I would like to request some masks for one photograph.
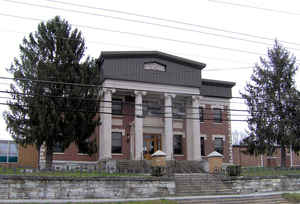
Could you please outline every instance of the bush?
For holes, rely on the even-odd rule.
[[[230,176],[240,176],[241,174],[241,166],[239,165],[230,165],[232,166],[227,166],[226,171],[227,175]]]

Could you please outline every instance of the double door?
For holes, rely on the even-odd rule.
[[[161,150],[161,136],[158,134],[144,134],[143,141],[143,153],[144,159],[150,160],[151,159],[151,155],[157,151],[157,150]]]

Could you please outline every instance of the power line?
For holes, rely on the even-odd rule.
[[[251,40],[243,38],[239,38],[231,36],[213,33],[196,30],[179,27],[169,25],[165,24],[161,24],[143,21],[140,20],[130,19],[119,17],[101,14],[93,13],[82,11],[61,8],[43,5],[34,4],[30,3],[22,2],[11,0],[1,0],[4,1],[10,2],[12,3],[21,4],[38,7],[46,8],[50,9],[59,10],[70,12],[78,13],[82,14],[98,16],[117,20],[126,21],[144,24],[172,29],[174,29],[184,31],[199,33],[218,37],[229,38],[229,39],[243,41],[251,43],[266,45],[271,46],[274,44],[259,41]],[[300,50],[300,49],[287,47],[287,48],[296,50]]]
[[[161,40],[183,44],[185,44],[203,47],[209,47],[209,48],[225,50],[233,52],[245,53],[253,55],[266,55],[264,54],[250,51],[233,48],[223,47],[209,44],[192,42],[192,41],[181,40],[152,35],[137,33],[124,31],[111,29],[100,27],[89,26],[77,24],[71,24],[71,25],[89,29],[106,31],[107,32],[120,33],[118,34],[131,35],[146,38]],[[22,16],[12,15],[10,14],[0,13],[0,15],[9,17],[18,18],[24,20],[24,19],[29,20],[38,20],[35,18],[30,18]],[[44,21],[41,19],[39,19],[39,21]]]
[[[244,62],[242,61],[225,58],[211,57],[200,55],[196,53],[187,53],[175,52],[170,50],[166,50],[158,49],[158,51],[169,53],[174,53],[174,55],[182,55],[195,56],[210,59],[222,61],[229,61],[235,63],[247,63],[249,62]],[[121,47],[132,48],[137,49],[141,49],[152,50],[152,48],[149,48],[141,46],[136,46],[125,44],[112,43],[108,42],[98,41],[94,41],[86,40],[86,42],[88,42],[92,44],[100,44],[116,46]],[[0,30],[0,32],[10,32],[22,34],[29,34],[28,32],[24,32],[13,30]],[[56,36],[56,38],[61,39],[66,39],[68,38]],[[67,40],[78,41],[75,39],[69,39]],[[206,69],[205,71],[207,71]]]
[[[56,109],[56,110],[68,112],[82,112],[87,113],[104,114],[115,115],[114,113],[102,111],[98,111],[80,110],[68,109],[62,108],[64,109]],[[45,106],[41,106],[33,105],[35,106],[15,104],[4,103],[0,103],[0,105],[14,106],[21,107],[26,107],[30,108],[31,107],[36,108],[40,108]],[[140,115],[124,113],[121,113],[116,115],[125,116],[132,116],[143,117],[143,118],[148,115]],[[244,120],[226,119],[222,118],[222,121],[228,121],[245,122],[249,120]],[[162,118],[175,118],[176,120],[176,117],[170,116],[171,117],[165,116],[151,115],[151,117]],[[199,117],[180,117],[180,119],[184,119],[199,120]],[[216,120],[212,118],[206,118],[204,119],[209,121],[212,120]],[[221,122],[220,124],[222,124]]]
[[[75,10],[69,9],[59,8],[50,6],[34,4],[30,3],[22,2],[11,0],[3,0],[1,1],[5,1],[18,4],[22,4],[32,6],[45,8],[59,10],[89,15],[99,16],[100,17],[109,18],[117,20],[126,21],[137,23],[144,24],[161,27],[178,30],[192,32],[219,37],[227,38],[230,39],[243,41],[257,44],[261,44],[271,46],[274,44],[259,41],[251,40],[243,38],[239,38],[231,36],[213,33],[196,30],[192,29],[188,29],[186,28],[173,26],[165,24],[154,23],[150,22],[126,18],[113,16],[101,14]],[[292,49],[299,50],[300,50],[300,49],[294,48]]]
[[[293,15],[300,15],[300,13],[287,11],[283,10],[273,9],[262,7],[254,6],[252,5],[242,4],[230,2],[219,0],[208,0],[215,3],[226,4],[234,6],[249,8],[260,10],[264,10],[264,11],[280,13],[284,14]]]
[[[135,16],[145,18],[162,21],[174,23],[183,25],[188,26],[198,27],[216,31],[219,31],[234,34],[241,35],[265,40],[269,40],[274,41],[274,39],[256,35],[245,33],[233,31],[223,29],[212,27],[196,24],[189,23],[187,22],[170,19],[165,18],[157,17],[146,15],[130,12],[123,11],[119,10],[103,8],[104,7],[98,7],[88,6],[83,4],[79,4],[66,2],[55,0],[45,0],[43,1],[53,2],[80,7],[88,8],[90,9],[101,10],[115,13],[119,13],[127,15]],[[279,40],[281,42],[289,44],[299,45],[300,47],[300,43],[291,42]]]

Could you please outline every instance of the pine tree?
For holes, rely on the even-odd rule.
[[[276,41],[273,48],[268,50],[268,59],[260,57],[260,64],[256,64],[251,78],[251,82],[246,84],[245,93],[242,93],[242,97],[245,99],[249,109],[250,116],[248,120],[248,124],[250,132],[249,136],[244,141],[248,146],[248,150],[250,154],[265,154],[272,155],[277,147],[280,146],[281,158],[281,167],[286,167],[286,149],[292,147],[295,151],[299,151],[300,135],[295,132],[298,128],[295,113],[298,113],[299,102],[298,91],[296,90],[294,77],[298,68],[296,65],[296,58],[292,55]]]
[[[89,139],[97,125],[97,120],[96,113],[100,104],[96,101],[98,92],[97,87],[92,85],[98,84],[99,75],[95,60],[88,57],[84,60],[85,43],[81,33],[76,29],[72,30],[71,26],[67,21],[63,20],[59,17],[55,17],[47,22],[43,22],[38,25],[37,31],[29,34],[28,38],[24,38],[23,42],[20,46],[20,57],[15,59],[8,71],[14,75],[14,81],[10,89],[12,100],[8,101],[10,110],[3,113],[6,121],[8,130],[17,143],[25,146],[28,144],[34,144],[39,151],[43,144],[46,148],[46,168],[52,168],[53,146],[60,145],[62,149],[66,149],[73,141],[78,146],[80,150],[91,154],[96,151],[95,146],[95,141]],[[92,86],[84,86],[79,84],[89,84]]]

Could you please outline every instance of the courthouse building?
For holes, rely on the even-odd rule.
[[[102,86],[100,93],[100,124],[92,137],[96,137],[98,152],[90,157],[85,154],[79,152],[73,144],[63,152],[58,148],[54,154],[54,163],[95,163],[102,160],[112,159],[119,160],[136,160],[151,159],[151,154],[158,150],[165,152],[168,160],[200,160],[205,159],[207,155],[215,150],[223,154],[225,162],[232,162],[231,128],[230,115],[230,100],[232,96],[232,88],[236,83],[223,81],[202,78],[202,70],[206,65],[202,63],[156,51],[123,51],[119,52],[102,52],[98,62]],[[45,161],[45,153],[42,148],[38,157],[41,163]]]

